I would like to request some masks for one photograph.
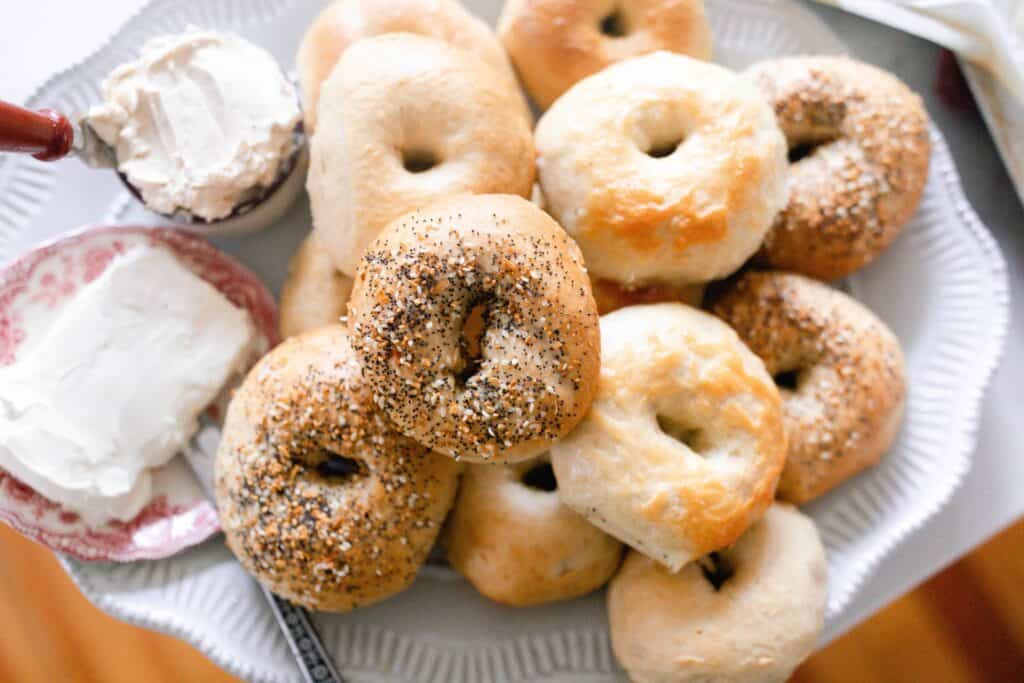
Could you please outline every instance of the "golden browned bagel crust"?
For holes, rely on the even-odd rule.
[[[696,307],[701,306],[706,286],[701,284],[670,285],[666,284],[632,287],[622,285],[614,281],[591,276],[591,283],[594,296],[600,316],[628,306],[668,302],[677,302]]]
[[[898,341],[888,327],[859,302],[823,284],[799,275],[774,272],[746,272],[711,305],[711,311],[732,326],[774,377],[795,372],[796,390],[781,386],[789,445],[787,462],[777,491],[780,498],[800,505],[822,495],[855,474],[877,463],[893,443],[901,424],[906,392],[903,354]]]
[[[463,475],[456,503],[446,527],[445,535],[448,561],[483,595],[499,603],[514,606],[529,606],[574,598],[592,592],[605,584],[619,566],[622,547],[618,541],[595,527],[559,501],[557,491],[532,487],[527,483],[530,472],[549,461],[543,456],[511,465],[469,465]]]
[[[539,107],[545,109],[573,84],[615,62],[660,50],[682,53],[699,59],[710,60],[712,50],[712,33],[702,0],[507,0],[498,24],[499,35],[528,91]]]
[[[290,262],[287,276],[281,292],[280,313],[280,330],[282,338],[288,338],[322,326],[338,323],[347,311],[347,304],[354,281],[336,269],[327,252],[318,242],[316,233],[311,233],[300,245]]]
[[[895,77],[880,69],[845,57],[793,57],[760,62],[745,72],[771,102],[791,150],[811,144],[811,154],[790,165],[788,205],[776,221],[756,259],[760,264],[829,281],[850,274],[866,265],[891,243],[918,208],[927,179],[930,154],[929,118],[920,98]]]
[[[786,200],[786,144],[772,110],[752,83],[723,67],[666,51],[622,61],[577,83],[542,116],[535,131],[540,182],[548,210],[580,245],[591,274],[633,287],[662,283],[676,284],[702,283],[731,274],[755,253]]]
[[[374,406],[343,325],[321,328],[282,343],[256,365],[230,403],[215,466],[217,505],[227,544],[245,569],[278,595],[314,610],[345,611],[387,598],[411,584],[434,542],[455,495],[459,466],[450,459],[432,452],[396,431]]]
[[[304,117],[307,134],[315,130],[320,89],[345,50],[357,40],[389,33],[412,33],[437,39],[467,51],[496,71],[510,90],[518,91],[517,81],[508,58],[496,37],[484,22],[474,16],[455,0],[338,0],[327,5],[312,22],[304,35],[296,56],[297,69],[303,96]],[[528,116],[528,109],[523,98],[519,97],[521,111]]]
[[[674,574],[639,553],[630,552],[608,590],[608,612],[613,652],[634,683],[783,683],[815,647],[823,625],[827,596],[827,568],[825,552],[813,521],[789,505],[775,503],[730,549],[697,560]]]
[[[361,258],[349,307],[349,324],[355,346],[379,405],[402,431],[438,451],[472,462],[513,462],[536,456],[575,426],[590,405],[600,373],[598,315],[578,247],[550,217],[527,200],[511,195],[464,195],[408,214],[390,223]],[[468,317],[482,306],[485,310],[478,368],[462,334]]]
[[[675,571],[693,559],[731,544],[771,505],[786,455],[781,397],[761,361],[742,344],[734,331],[715,317],[677,302],[628,307],[601,317],[601,375],[597,395],[586,417],[573,432],[550,447],[561,500],[598,527]]]
[[[307,184],[315,229],[339,270],[353,277],[361,253],[390,220],[444,198],[460,194],[507,193],[530,197],[536,174],[535,153],[529,124],[515,107],[515,93],[494,76],[491,69],[469,53],[435,39],[409,34],[389,34],[357,41],[343,56],[323,87],[319,107],[321,120],[331,124],[320,126],[310,141],[311,164]]]

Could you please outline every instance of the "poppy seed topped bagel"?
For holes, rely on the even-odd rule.
[[[306,607],[331,611],[345,611],[384,599],[408,587],[428,555],[455,496],[459,465],[398,433],[374,405],[343,325],[324,327],[285,341],[256,365],[231,400],[215,462],[216,502],[227,544],[245,569],[278,595]]]
[[[463,195],[405,215],[392,222],[362,255],[349,305],[349,326],[368,381],[374,388],[377,402],[399,429],[433,449],[470,462],[517,462],[540,454],[577,424],[588,409],[598,382],[600,342],[597,311],[578,247],[549,216],[526,199],[509,195]]]

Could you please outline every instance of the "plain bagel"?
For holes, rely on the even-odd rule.
[[[704,60],[711,59],[712,35],[702,0],[507,0],[498,24],[499,35],[528,91],[539,107],[546,109],[573,84],[615,62],[660,50],[682,53]]]
[[[612,281],[601,278],[591,277],[592,288],[599,313],[603,315],[625,307],[636,305],[669,302],[676,302],[700,308],[706,288],[705,284],[694,284],[674,285],[662,284],[634,287],[628,287]]]
[[[303,96],[304,120],[307,133],[313,133],[317,123],[317,109],[321,85],[326,80],[346,49],[360,39],[391,33],[412,33],[437,39],[467,51],[492,68],[510,90],[518,91],[518,84],[508,58],[497,39],[487,26],[469,12],[456,0],[336,0],[325,7],[312,22],[304,35],[296,56],[297,67]],[[520,112],[528,117],[528,109],[523,98],[519,97]]]
[[[732,284],[711,304],[711,311],[733,327],[749,348],[763,360],[769,372],[781,383],[789,452],[777,493],[780,498],[800,505],[818,497],[860,471],[877,463],[893,443],[901,424],[906,393],[904,361],[899,342],[887,326],[859,302],[826,285],[795,274],[749,271]]]
[[[529,126],[516,105],[516,93],[495,77],[488,66],[469,53],[436,40],[409,34],[392,34],[360,40],[347,50],[323,86],[319,106],[321,125],[311,139],[311,165],[307,184],[315,228],[339,270],[353,276],[362,251],[392,219],[441,199],[463,193],[506,193],[529,197],[535,177],[534,147]]]
[[[781,398],[762,362],[748,350],[729,327],[711,315],[683,305],[672,303],[628,307],[601,317],[601,374],[597,395],[588,414],[572,434],[551,446],[551,455],[562,501],[608,533],[676,571],[695,558],[734,543],[771,503],[786,454]]]
[[[336,324],[284,341],[254,367],[230,403],[216,460],[216,500],[227,545],[247,571],[278,595],[314,610],[345,611],[384,599],[410,585],[431,548],[455,496],[459,465],[397,433],[375,407],[344,327]]]
[[[515,462],[539,455],[577,424],[589,407],[596,388],[600,364],[598,315],[578,247],[549,216],[524,198],[507,195],[465,195],[404,215],[390,224],[362,256],[349,306],[349,325],[368,380],[373,385],[378,403],[402,432],[443,453],[472,462]],[[482,332],[478,336],[465,333],[475,317]]]
[[[608,608],[612,645],[616,657],[634,683],[783,683],[814,648],[823,625],[827,594],[827,569],[825,553],[813,521],[791,506],[776,503],[729,549],[692,562],[675,575],[640,553],[630,553],[608,592]]]
[[[622,546],[618,541],[592,525],[559,501],[555,480],[547,457],[542,457],[510,465],[469,465],[461,480],[457,500],[446,527],[445,536],[448,562],[482,594],[499,603],[515,606],[527,606],[574,598],[592,592],[605,584],[620,565]]]
[[[539,178],[549,211],[579,243],[591,274],[632,287],[657,283],[701,283],[726,276],[741,266],[758,248],[786,198],[786,144],[770,107],[752,84],[723,67],[671,53],[661,52],[621,62],[577,83],[541,117],[536,130]]]
[[[921,99],[892,74],[846,57],[793,57],[760,62],[745,72],[771,102],[795,160],[790,167],[787,205],[768,234],[756,260],[761,264],[829,281],[846,275],[868,264],[893,241],[918,207],[927,180],[930,154],[929,120]]]
[[[354,281],[336,269],[326,250],[319,242],[316,233],[311,233],[300,245],[290,262],[287,276],[281,292],[280,311],[280,330],[282,338],[288,338],[325,325],[337,324],[347,311],[347,304]]]

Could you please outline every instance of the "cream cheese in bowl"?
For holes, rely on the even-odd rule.
[[[238,208],[258,202],[295,170],[302,136],[295,134],[301,118],[296,91],[269,52],[233,34],[190,28],[180,34],[160,36],[146,42],[138,58],[115,69],[102,84],[103,102],[89,110],[85,121],[115,151],[119,170],[149,208],[164,215],[183,215],[206,222],[222,221],[233,216]]]
[[[73,511],[89,524],[99,524],[110,519],[132,520],[152,496],[152,469],[169,461],[197,429],[198,414],[215,399],[233,374],[245,368],[253,352],[255,329],[248,313],[237,307],[161,247],[139,246],[116,258],[99,277],[75,295],[37,344],[13,365],[0,370],[0,467],[48,498]]]

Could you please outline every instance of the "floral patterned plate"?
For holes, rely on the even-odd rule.
[[[33,249],[0,270],[0,365],[10,365],[37,343],[47,328],[82,287],[99,277],[116,255],[136,245],[149,244],[171,250],[180,261],[251,315],[260,336],[258,346],[264,351],[277,341],[276,302],[258,278],[245,267],[200,238],[173,230],[132,227],[91,227]],[[80,559],[122,561],[163,558],[204,540],[219,529],[215,508],[203,495],[192,474],[179,457],[157,470],[154,480],[154,498],[134,519],[124,522],[114,520],[93,529],[82,522],[76,514],[62,508],[0,469],[0,519],[41,544]]]

